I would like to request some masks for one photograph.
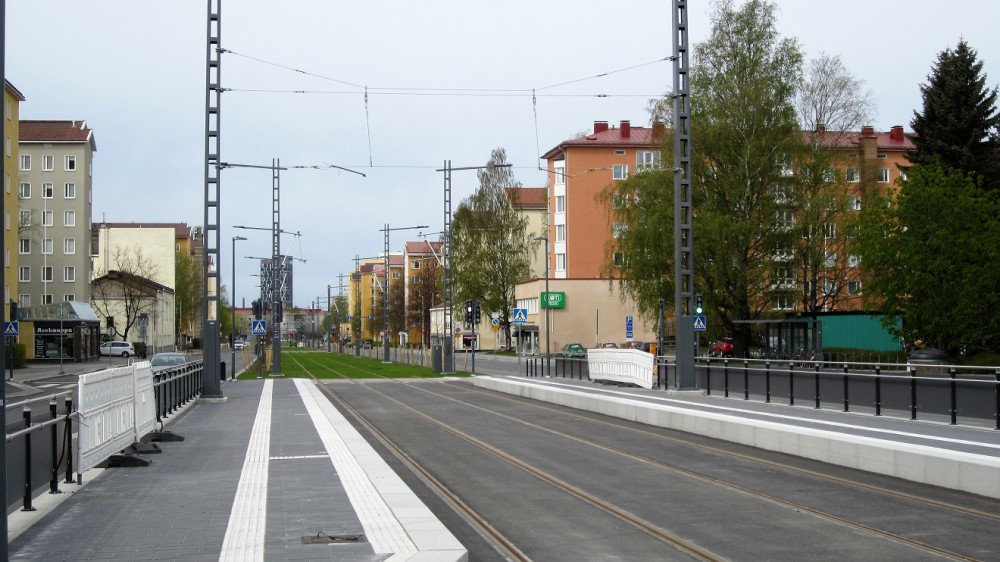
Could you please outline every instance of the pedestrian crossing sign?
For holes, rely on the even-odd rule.
[[[252,335],[266,335],[266,321],[262,320],[252,320]]]
[[[512,323],[527,323],[527,309],[523,308],[514,308],[513,311],[513,316]]]
[[[705,331],[707,323],[705,316],[701,315],[702,316],[693,316],[694,325],[694,331]]]
[[[10,321],[8,322],[4,322],[4,336],[17,336],[19,327],[17,321]]]

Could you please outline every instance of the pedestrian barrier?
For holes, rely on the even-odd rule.
[[[608,381],[625,384],[631,384],[652,390],[654,383],[654,356],[641,350],[629,349],[590,349],[587,353],[587,361],[591,380],[602,381]]]

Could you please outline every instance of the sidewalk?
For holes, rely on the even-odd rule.
[[[226,382],[223,400],[199,400],[173,419],[167,429],[185,437],[183,442],[161,443],[162,454],[148,456],[154,461],[146,468],[107,468],[68,495],[64,502],[10,542],[10,560],[115,559],[229,560],[466,560],[466,550],[354,429],[310,380],[277,378]]]

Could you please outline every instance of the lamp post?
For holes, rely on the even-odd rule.
[[[384,343],[383,348],[384,351],[383,362],[386,363],[390,362],[389,340],[390,325],[389,310],[389,284],[390,280],[389,265],[389,232],[403,230],[425,229],[430,227],[425,225],[408,227],[391,228],[387,222],[382,230],[384,233],[384,258],[385,278],[383,310],[384,314],[384,330],[383,339]]]
[[[545,290],[544,297],[541,301],[541,305],[545,308],[545,334],[546,356],[546,376],[551,376],[550,339],[550,309],[547,305],[546,301],[548,297],[549,289],[549,240],[547,236],[538,236],[533,239],[545,242]]]
[[[236,290],[235,259],[235,247],[237,241],[244,241],[248,239],[241,236],[232,236],[232,252],[231,256],[232,262],[232,284],[231,307],[231,338],[230,342],[231,350],[231,378],[235,378],[236,374],[235,341],[236,330],[235,329],[236,318],[235,305]]]

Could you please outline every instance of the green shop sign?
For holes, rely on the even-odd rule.
[[[542,292],[542,308],[565,308],[566,300],[565,292]]]

